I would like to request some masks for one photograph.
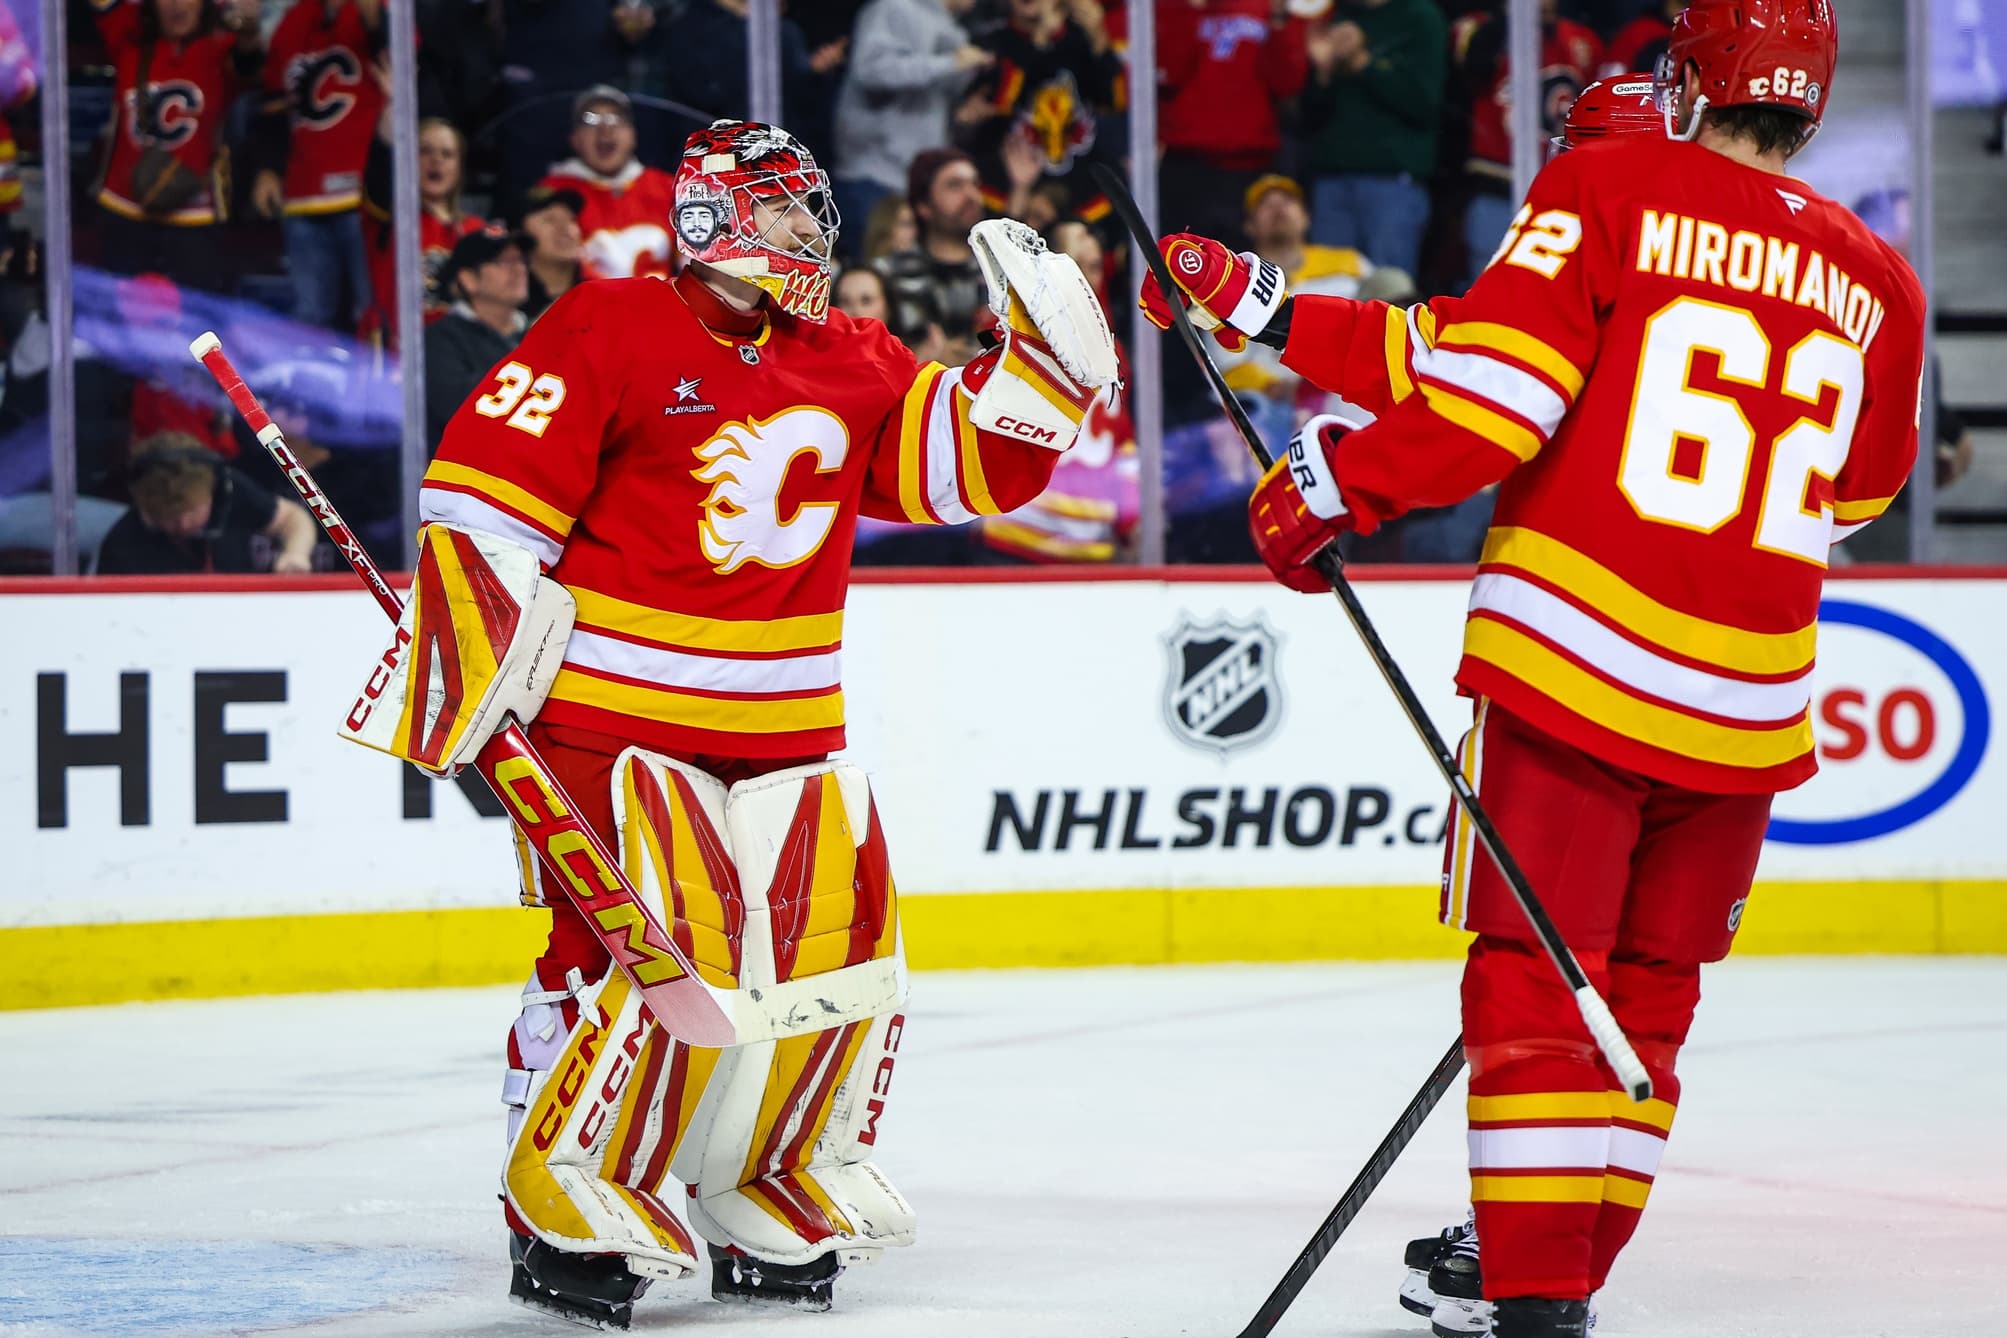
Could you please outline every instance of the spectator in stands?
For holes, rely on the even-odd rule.
[[[1358,249],[1310,243],[1313,227],[1303,188],[1289,177],[1271,173],[1256,180],[1244,194],[1242,228],[1256,254],[1280,267],[1291,291],[1358,299],[1361,283],[1376,268]],[[1315,413],[1333,411],[1344,402],[1305,381],[1283,364],[1279,350],[1251,341],[1241,352],[1216,354],[1228,383],[1241,399],[1271,451],[1283,451],[1300,423]]]
[[[585,202],[577,190],[539,185],[527,195],[515,229],[528,247],[528,296],[521,310],[532,322],[558,298],[583,279],[581,260],[583,236],[579,221]]]
[[[370,279],[360,211],[364,174],[384,98],[371,70],[384,47],[383,0],[297,0],[274,31],[265,69],[265,93],[257,157],[261,159],[252,190],[252,206],[266,218],[281,218],[289,271],[294,287],[293,317],[307,325],[354,330],[371,304]]]
[[[581,92],[573,103],[572,158],[553,165],[542,185],[576,192],[584,203],[578,222],[584,236],[583,262],[587,278],[613,278],[639,275],[668,276],[673,270],[673,243],[669,229],[674,206],[674,173],[642,164],[637,157],[633,107],[627,94],[610,85],[598,85]]]
[[[943,362],[949,356],[944,335],[930,308],[917,304],[900,307],[893,304],[884,275],[866,264],[846,268],[838,275],[833,300],[836,307],[855,319],[874,319],[883,323],[922,362]],[[915,324],[903,324],[901,320],[919,322]]]
[[[650,39],[657,29],[641,26],[623,0],[483,0],[474,7],[486,9],[499,41],[503,110],[496,137],[499,213],[504,215],[541,176],[543,168],[562,156],[573,123],[562,120],[563,95],[587,86],[623,84],[637,43]]]
[[[1240,237],[1240,199],[1255,179],[1272,166],[1281,144],[1278,106],[1300,93],[1307,73],[1304,21],[1289,18],[1270,0],[1181,0],[1158,4],[1158,78],[1163,87],[1158,129],[1163,148],[1159,169],[1159,215],[1176,229],[1227,239]]]
[[[834,184],[843,218],[863,222],[880,199],[903,189],[907,167],[920,151],[948,141],[950,111],[974,73],[987,67],[995,57],[970,42],[954,16],[967,12],[973,0],[870,0],[857,17],[848,67],[836,103]]]
[[[111,529],[98,550],[97,571],[101,574],[175,574],[211,572],[296,574],[310,572],[318,533],[314,520],[299,503],[280,498],[237,471],[222,457],[185,433],[161,432],[136,445],[128,476],[132,507]]]
[[[235,280],[235,262],[214,229],[226,216],[228,203],[221,181],[223,127],[233,98],[257,73],[262,60],[256,0],[141,0],[99,9],[95,19],[115,69],[112,145],[97,202],[101,265],[118,273],[163,272],[184,285],[221,293]]]
[[[986,215],[976,166],[968,154],[957,149],[937,148],[920,153],[909,170],[908,193],[920,231],[919,246],[889,255],[879,266],[887,281],[900,326],[910,328],[924,323],[923,308],[932,308],[949,342],[951,366],[973,358],[976,314],[986,306],[986,285],[968,238],[969,230]]]
[[[1467,200],[1464,211],[1465,276],[1468,283],[1485,267],[1508,227],[1517,201],[1512,189],[1512,150],[1504,0],[1487,0],[1481,8],[1455,21],[1450,34],[1452,76],[1458,85],[1458,103],[1468,114],[1468,150],[1464,178]],[[1561,133],[1566,114],[1576,94],[1596,77],[1604,59],[1600,42],[1589,28],[1559,17],[1557,0],[1541,0],[1542,154],[1552,153],[1546,144]]]
[[[464,211],[461,202],[466,143],[457,128],[443,119],[427,117],[418,123],[421,272],[417,279],[424,286],[424,309],[427,322],[443,317],[451,299],[439,286],[439,273],[457,240],[486,226],[483,220]],[[394,349],[397,343],[397,276],[392,210],[393,163],[390,112],[386,104],[365,177],[364,234],[371,275],[371,306],[358,330],[365,339],[375,338]]]
[[[1653,72],[1658,60],[1667,50],[1673,22],[1687,8],[1688,0],[1656,0],[1647,10],[1617,30],[1610,40],[1599,75],[1603,77],[1636,72]]]
[[[1052,178],[1041,178],[1033,186],[1021,208],[1011,216],[1043,234],[1055,225],[1074,216],[1070,189],[1065,182]]]
[[[668,57],[671,83],[678,99],[718,116],[744,118],[750,114],[747,75],[747,0],[691,0],[672,28]],[[848,50],[848,38],[839,37],[811,50],[800,26],[785,17],[780,25],[780,57],[783,106],[780,120],[825,165],[836,162],[830,136],[838,81]]]
[[[1081,217],[1097,224],[1106,214],[1106,200],[1082,169],[1095,148],[1097,113],[1119,110],[1125,104],[1123,64],[1108,35],[1103,7],[1098,0],[1007,0],[1006,24],[976,39],[996,59],[955,113],[957,141],[975,157],[984,187],[983,202],[992,213],[1008,214],[1036,180],[1036,174],[1067,179]],[[1007,155],[1006,146],[1036,150],[1016,165]]]
[[[1434,0],[1341,0],[1330,23],[1313,32],[1307,42],[1312,75],[1302,101],[1307,166],[1312,176],[1314,237],[1321,245],[1357,249],[1375,263],[1415,272],[1428,215],[1428,182],[1435,169],[1438,131],[1443,113],[1445,23]]]
[[[875,265],[894,252],[914,249],[919,244],[919,230],[912,210],[903,195],[885,197],[879,201],[863,224],[863,237],[858,260],[865,264]]]
[[[28,45],[10,8],[0,0],[0,214],[12,214],[21,208],[21,183],[16,162],[15,135],[4,114],[23,107],[34,97],[39,85],[36,51]]]
[[[447,315],[430,325],[425,332],[426,415],[428,447],[436,451],[448,420],[473,390],[487,379],[492,368],[515,348],[529,322],[520,309],[528,295],[528,270],[518,240],[496,227],[464,236],[454,247],[440,280],[455,300]]]

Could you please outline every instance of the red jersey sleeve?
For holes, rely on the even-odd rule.
[[[1001,354],[1001,348],[984,354],[966,367],[949,369],[933,362],[923,366],[881,326],[876,326],[867,350],[889,375],[908,382],[900,403],[877,428],[860,508],[862,514],[876,519],[927,524],[958,524],[1011,511],[1038,496],[1048,485],[1061,453],[976,428],[968,419],[973,390]]]
[[[579,284],[558,300],[453,415],[421,486],[421,517],[496,533],[533,550],[547,568],[555,565],[596,480],[604,435],[617,403],[625,347],[646,345],[623,321],[620,283]]]
[[[1618,239],[1594,211],[1583,154],[1558,156],[1536,179],[1490,265],[1424,347],[1410,340],[1406,372],[1414,388],[1373,425],[1344,437],[1336,449],[1334,470],[1344,502],[1363,533],[1414,508],[1459,502],[1532,458],[1544,447],[1581,390],[1601,342],[1600,322],[1619,274]]]
[[[129,44],[137,41],[139,33],[139,4],[118,0],[92,0],[93,15],[102,40],[115,58],[119,50]]]
[[[1832,541],[1837,542],[1882,515],[1910,477],[1917,457],[1921,402],[1924,391],[1922,333],[1925,322],[1926,301],[1913,272],[1901,258],[1888,252],[1894,298],[1878,329],[1867,338],[1864,401],[1847,457],[1834,482]]]
[[[1445,296],[1406,308],[1325,295],[1307,294],[1294,297],[1288,338],[1281,361],[1313,385],[1379,417],[1415,393],[1414,369],[1418,351],[1424,355],[1432,348],[1442,326],[1453,321],[1463,299]]]

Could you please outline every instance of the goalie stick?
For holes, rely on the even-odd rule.
[[[1446,781],[1567,987],[1600,1050],[1634,1102],[1650,1099],[1651,1080],[1609,1009],[1566,944],[1400,668],[1384,644],[1346,576],[1335,545],[1318,554],[1311,564],[1330,584],[1352,626]],[[1270,1331],[1448,1088],[1461,1063],[1461,1037],[1412,1102],[1241,1337],[1256,1338]],[[1252,454],[1266,471],[1274,462],[1243,408],[1206,351],[1187,314],[1185,301],[1119,172],[1098,161],[1089,165],[1164,293],[1176,329]]]
[[[576,815],[579,810],[552,775],[519,724],[512,719],[479,752],[475,765],[544,863],[544,867],[638,989],[656,1020],[674,1037],[695,1046],[718,1047],[737,1043],[741,1029],[636,891],[600,838]],[[189,352],[208,369],[329,537],[393,622],[401,617],[403,602],[300,462],[211,331],[192,340]]]

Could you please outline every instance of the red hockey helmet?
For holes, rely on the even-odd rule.
[[[1660,58],[1656,81],[1668,134],[1690,140],[1697,132],[1704,109],[1757,104],[1774,106],[1799,113],[1806,119],[1805,140],[1811,138],[1827,105],[1837,58],[1837,23],[1829,0],[1693,0],[1674,22],[1666,54]],[[1675,125],[1677,99],[1688,66],[1696,71],[1701,86],[1685,128]]]
[[[674,185],[674,225],[686,256],[763,289],[779,309],[819,323],[827,318],[834,250],[840,220],[828,178],[804,145],[779,127],[754,122],[719,120],[688,139]]]
[[[1655,91],[1654,75],[1643,73],[1631,73],[1597,80],[1584,88],[1569,107],[1562,135],[1553,138],[1553,147],[1558,150],[1573,149],[1602,138],[1641,132],[1665,133],[1664,118]]]

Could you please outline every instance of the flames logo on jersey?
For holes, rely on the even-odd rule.
[[[291,95],[291,112],[298,124],[324,129],[338,123],[357,103],[356,94],[347,87],[359,84],[363,73],[356,55],[345,46],[336,46],[295,56],[287,65],[286,83]]]
[[[768,420],[753,418],[729,424],[694,450],[702,463],[692,475],[712,489],[700,504],[699,541],[705,557],[720,575],[728,575],[750,562],[778,570],[805,562],[819,550],[835,526],[840,504],[833,501],[802,502],[788,518],[780,514],[780,492],[798,456],[813,455],[817,475],[840,471],[848,451],[848,433],[841,420],[823,409],[794,405]]]
[[[136,89],[126,90],[124,97],[129,141],[142,148],[152,145],[172,151],[187,143],[197,133],[206,103],[201,88],[190,80],[149,82],[149,95],[142,115]]]

